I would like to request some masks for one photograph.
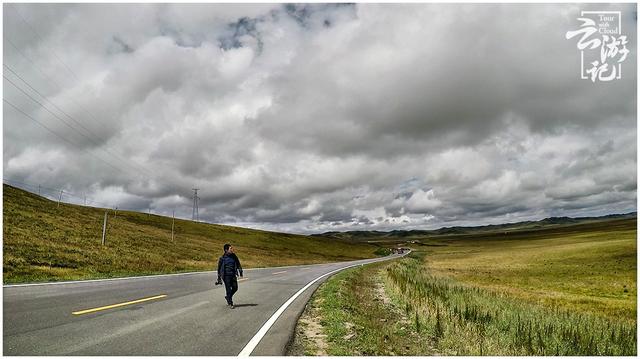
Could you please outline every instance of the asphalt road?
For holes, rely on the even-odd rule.
[[[235,309],[228,308],[224,299],[224,286],[214,286],[215,272],[209,272],[100,281],[71,282],[60,284],[3,287],[3,355],[216,355],[235,356],[241,353],[255,355],[284,355],[285,347],[290,339],[298,317],[315,288],[329,276],[323,277],[305,290],[296,298],[269,328],[264,336],[253,339],[263,326],[283,304],[312,281],[324,274],[350,266],[397,258],[399,254],[383,258],[327,264],[245,270],[245,278],[239,282],[239,290],[234,297]],[[81,314],[76,312],[103,307],[109,308]],[[137,300],[143,301],[117,307],[108,307]]]

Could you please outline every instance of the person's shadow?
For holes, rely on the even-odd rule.
[[[234,306],[235,308],[244,307],[249,307],[258,306],[258,304],[235,304]]]

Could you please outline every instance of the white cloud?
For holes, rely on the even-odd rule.
[[[439,207],[442,205],[442,202],[436,198],[433,188],[427,191],[420,189],[413,193],[406,203],[408,210],[413,213],[433,213]]]

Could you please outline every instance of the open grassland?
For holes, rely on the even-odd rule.
[[[296,333],[297,353],[343,355],[637,355],[636,306],[636,219],[627,219],[598,224],[588,224],[537,231],[423,239],[410,256],[401,260],[352,270],[330,279],[317,291],[305,312],[304,319],[314,314],[322,335],[312,335],[304,329],[309,324],[302,320]],[[383,284],[386,301],[375,287]]]
[[[172,218],[133,212],[117,211],[117,217],[110,209],[108,224],[106,246],[101,245],[104,209],[62,204],[58,208],[57,203],[4,184],[3,203],[3,283],[82,279],[206,270],[215,270],[224,243],[234,243],[244,268],[306,264],[351,260],[374,257],[378,247],[364,244],[351,244],[340,241],[297,235],[269,232],[221,225],[207,224],[175,219],[175,241],[171,240]]]
[[[637,265],[636,219],[624,219],[605,222],[521,233],[425,240],[432,246],[425,246],[425,266],[433,275],[451,277],[461,282],[492,290],[497,290],[532,303],[607,316],[635,320],[637,311],[636,281]]]
[[[388,286],[397,302],[404,304],[407,315],[414,318],[415,324],[441,353],[451,355],[635,355],[637,349],[635,321],[611,318],[587,312],[534,304],[510,296],[508,292],[492,291],[433,274],[424,270],[424,266],[419,259],[411,258],[395,264],[387,268]]]

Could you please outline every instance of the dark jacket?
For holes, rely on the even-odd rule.
[[[238,274],[241,276],[243,276],[243,272],[239,259],[235,253],[231,253],[230,255],[235,261],[237,269]]]
[[[230,253],[226,253],[219,258],[218,265],[217,273],[219,279],[223,276],[235,276],[239,274],[241,276],[243,275],[241,266],[239,260],[235,254]]]

